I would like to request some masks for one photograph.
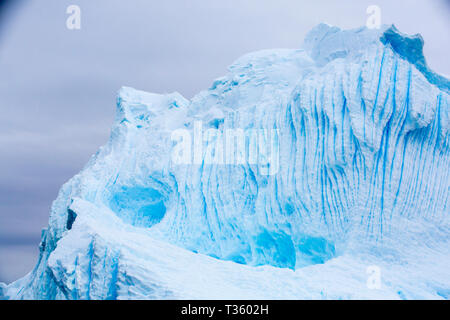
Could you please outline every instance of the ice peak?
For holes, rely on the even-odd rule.
[[[121,123],[125,121],[134,122],[154,117],[160,114],[165,114],[166,111],[174,108],[178,109],[188,105],[189,101],[177,92],[175,92],[168,94],[162,94],[150,93],[143,91],[137,90],[133,88],[124,86],[118,91],[117,98],[117,102],[116,123]]]
[[[417,65],[424,66],[426,65],[425,58],[423,52],[424,41],[421,35],[417,34],[410,36],[400,32],[393,24],[383,32],[380,38],[381,42],[386,45],[391,45],[392,49],[399,54],[399,55],[412,64]]]
[[[323,23],[321,23],[310,31],[305,38],[303,47],[316,62],[317,66],[322,66],[333,60],[340,58],[344,58],[350,55],[354,56],[367,49],[372,44],[376,43],[380,34],[385,27],[379,30],[363,27],[355,29],[345,30]]]
[[[334,60],[339,58],[356,57],[376,46],[383,45],[389,47],[403,59],[416,67],[425,77],[429,82],[448,93],[450,92],[450,82],[447,78],[436,73],[428,67],[423,52],[424,40],[420,34],[412,35],[408,35],[401,32],[393,25],[389,26],[385,25],[378,29],[370,29],[363,27],[355,29],[345,30],[321,22],[306,35],[303,47],[320,68],[321,67]]]
[[[442,90],[443,90],[450,94],[450,81],[446,78],[434,72],[428,67],[423,53],[424,41],[420,34],[410,36],[401,32],[393,25],[384,31],[379,40],[385,45],[389,46],[401,57],[416,67],[426,78],[430,83],[435,85]]]

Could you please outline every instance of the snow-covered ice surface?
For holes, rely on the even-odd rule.
[[[394,28],[342,30],[322,23],[309,33],[301,50],[265,50],[243,56],[230,67],[228,74],[189,101],[177,93],[158,95],[123,87],[118,94],[116,118],[109,142],[100,149],[83,170],[64,185],[53,205],[48,228],[43,231],[38,264],[27,276],[7,286],[0,284],[0,297],[12,299],[288,299],[448,299],[450,295],[449,142],[449,80],[429,70],[422,52],[422,37],[403,35]],[[172,162],[172,131],[181,128],[192,129],[195,121],[201,120],[205,128],[276,128],[280,147],[279,170],[275,175],[263,175],[257,166],[248,164],[236,165],[205,164],[179,165]],[[381,273],[381,288],[375,289],[367,285],[369,266],[378,266]]]

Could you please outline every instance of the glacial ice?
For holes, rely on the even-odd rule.
[[[431,71],[427,66],[422,52],[423,41],[420,36],[405,36],[392,26],[374,30],[362,28],[347,31],[321,23],[309,33],[301,49],[265,50],[245,55],[229,67],[228,73],[189,101],[177,93],[158,95],[124,87],[118,93],[116,117],[108,143],[97,152],[82,171],[63,186],[52,207],[48,228],[43,231],[38,264],[28,275],[7,286],[0,285],[0,296],[11,299],[162,299],[166,298],[245,299],[271,298],[300,299],[321,298],[449,299],[450,281],[449,193],[450,187],[449,80]],[[170,133],[181,128],[192,131],[196,121],[202,121],[204,129],[278,129],[279,164],[277,174],[265,175],[256,164],[235,165],[198,163],[174,164],[171,157],[174,146]],[[367,287],[367,269],[370,265],[378,267],[381,273],[381,288]]]

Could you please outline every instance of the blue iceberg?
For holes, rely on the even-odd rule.
[[[83,170],[63,186],[52,207],[48,228],[43,231],[38,264],[28,275],[7,286],[0,284],[0,296],[12,299],[448,299],[450,287],[450,226],[449,203],[450,189],[449,80],[431,71],[424,60],[422,37],[402,35],[394,26],[373,30],[365,28],[344,30],[321,23],[308,34],[301,49],[265,50],[245,55],[230,66],[227,74],[189,101],[177,93],[158,95],[124,87],[118,92],[116,117],[109,140],[92,158]],[[272,137],[276,150],[264,164],[247,161],[232,164],[220,158],[220,138],[230,129],[248,133],[264,130],[275,133]],[[187,137],[185,162],[176,163],[173,150],[181,143],[173,138],[174,132],[193,133]],[[379,285],[375,288],[368,284],[369,272],[379,270]],[[244,139],[245,153],[252,149],[252,139]],[[200,127],[204,134],[199,142],[196,133]],[[262,135],[265,142],[270,141],[270,135]],[[208,155],[211,143],[216,150]],[[237,159],[238,150],[230,152]]]

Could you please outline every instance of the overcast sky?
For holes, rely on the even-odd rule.
[[[158,93],[177,91],[189,98],[201,90],[209,87],[213,80],[226,72],[226,67],[246,52],[269,48],[299,48],[307,32],[318,23],[325,22],[344,28],[352,28],[365,25],[367,5],[376,4],[381,8],[382,24],[395,24],[403,33],[421,33],[425,40],[425,54],[431,68],[440,73],[450,75],[449,47],[450,13],[449,1],[440,0],[324,1],[201,0],[154,1],[142,0],[13,0],[8,7],[0,0],[0,99],[0,281],[10,282],[30,271],[37,260],[40,232],[47,224],[51,202],[55,199],[60,186],[81,169],[98,147],[107,141],[114,114],[116,91],[123,85]],[[71,3],[81,7],[81,30],[67,30],[66,25],[66,9]]]

